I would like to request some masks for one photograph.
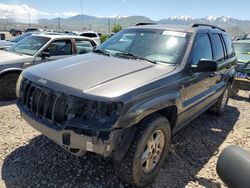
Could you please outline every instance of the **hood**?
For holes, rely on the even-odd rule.
[[[79,90],[80,90],[84,93],[96,96],[112,98],[120,96],[143,85],[167,74],[175,69],[175,67],[170,65],[161,65],[153,64],[149,62],[140,60],[132,60],[105,56],[92,53],[63,59],[45,64],[38,65],[27,69],[24,72],[24,77],[26,72],[36,77],[37,78],[36,83],[40,78],[44,79],[48,82],[52,82]]]
[[[0,40],[0,49],[3,48],[9,47],[13,45],[14,43],[10,41],[2,40]]]
[[[238,53],[236,54],[239,62],[245,62],[246,63],[250,61],[250,54],[246,54]]]
[[[0,50],[0,65],[3,65],[15,63],[22,63],[29,62],[33,60],[33,57],[32,56],[24,55],[16,53],[6,51],[2,50]]]

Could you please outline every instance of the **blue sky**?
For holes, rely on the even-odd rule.
[[[218,16],[229,16],[241,19],[250,19],[250,13],[249,9],[250,5],[250,1],[244,0],[231,1],[221,0],[207,0],[205,1],[199,0],[131,0],[83,0],[83,12],[88,15],[109,16],[115,16],[119,15],[123,16],[138,15],[146,16],[154,20],[158,20],[162,18],[166,18],[172,16],[177,16],[186,15],[195,18],[205,17],[209,15]],[[40,18],[45,17],[49,18],[54,17],[68,17],[77,14],[81,12],[80,0],[0,0],[0,17],[10,17],[14,15],[18,17],[25,17],[26,13],[23,9],[28,9],[33,18]]]

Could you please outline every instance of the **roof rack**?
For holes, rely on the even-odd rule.
[[[156,23],[138,23],[134,26],[138,26],[149,25],[156,25]]]
[[[208,24],[196,23],[191,26],[192,27],[196,27],[203,26],[210,27],[214,29],[218,29],[224,32],[226,32],[225,29],[223,29],[219,27],[212,25]]]

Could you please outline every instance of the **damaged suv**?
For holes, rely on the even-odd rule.
[[[56,61],[52,63],[40,65],[26,69],[19,78],[17,86],[17,104],[21,112],[22,117],[33,127],[73,154],[81,157],[88,151],[107,157],[112,157],[116,162],[116,170],[121,179],[129,184],[141,187],[151,183],[154,179],[168,156],[171,136],[200,114],[209,109],[219,115],[223,113],[227,104],[229,96],[229,90],[233,81],[235,72],[234,66],[236,59],[232,46],[229,35],[223,30],[214,26],[197,24],[185,29],[170,28],[169,26],[139,24],[121,31],[99,46],[92,53]]]

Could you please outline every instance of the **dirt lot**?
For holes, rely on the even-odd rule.
[[[55,144],[41,135],[22,120],[14,103],[0,102],[0,163],[1,167],[0,176],[0,187],[16,187],[20,188],[33,187],[86,187],[90,188],[95,187],[115,187],[122,188],[128,186],[122,184],[115,174],[112,161],[103,159],[99,157],[90,154],[82,158],[78,158],[71,155]],[[149,186],[154,188],[169,187],[224,187],[223,183],[219,180],[215,170],[216,163],[219,153],[227,146],[233,144],[239,145],[250,150],[250,102],[248,99],[249,92],[241,91],[238,97],[229,101],[229,105],[224,116],[218,117],[208,113],[205,113],[195,120],[188,126],[174,136],[172,144],[170,157],[153,185]]]

